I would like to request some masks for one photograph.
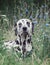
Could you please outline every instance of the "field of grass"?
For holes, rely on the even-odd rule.
[[[29,56],[28,56],[25,58],[24,59],[20,57],[20,54],[18,54],[14,51],[13,50],[7,51],[7,50],[3,48],[3,45],[4,41],[9,40],[13,40],[17,37],[14,36],[14,32],[11,30],[6,31],[1,29],[0,30],[0,65],[50,65],[50,23],[49,25],[45,24],[48,23],[48,19],[47,21],[41,21],[38,23],[34,25],[34,35],[32,36],[33,46],[34,48],[32,54]]]

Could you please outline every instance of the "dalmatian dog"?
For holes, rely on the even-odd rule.
[[[30,52],[32,49],[32,35],[34,32],[34,23],[30,21],[32,20],[26,19],[21,19],[17,22],[16,22],[14,26],[15,26],[15,34],[19,39],[18,41],[16,38],[16,42],[19,43],[20,46],[19,46],[21,50],[22,53],[25,54],[28,52]]]
[[[14,48],[15,51],[19,52],[20,51],[22,55],[26,55],[26,53],[31,51],[32,49],[32,35],[34,32],[34,23],[30,21],[32,20],[26,19],[20,19],[20,20],[16,22],[14,26],[15,28],[14,27],[15,35],[16,37],[17,35],[17,39],[14,41],[5,42],[4,45],[5,47],[10,49],[13,48]]]

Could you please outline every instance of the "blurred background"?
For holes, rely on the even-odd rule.
[[[0,0],[0,65],[45,65],[43,64],[47,65],[50,65],[50,0]],[[23,59],[18,56],[21,54],[18,54],[11,50],[12,51],[5,51],[7,50],[3,48],[3,43],[6,41],[15,40],[16,38],[16,36],[14,34],[14,28],[13,30],[14,26],[15,22],[16,22],[20,19],[22,18],[27,18],[31,20],[34,24],[34,33],[32,41],[33,39],[33,48],[34,46],[33,52],[29,58],[29,56],[23,60]]]

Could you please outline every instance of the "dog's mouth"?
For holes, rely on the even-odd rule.
[[[26,36],[28,35],[28,32],[26,30],[25,32],[23,31],[21,35]]]

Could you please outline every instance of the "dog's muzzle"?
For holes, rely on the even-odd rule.
[[[26,37],[28,34],[27,27],[23,27],[22,29],[23,31],[21,35],[22,36]]]

